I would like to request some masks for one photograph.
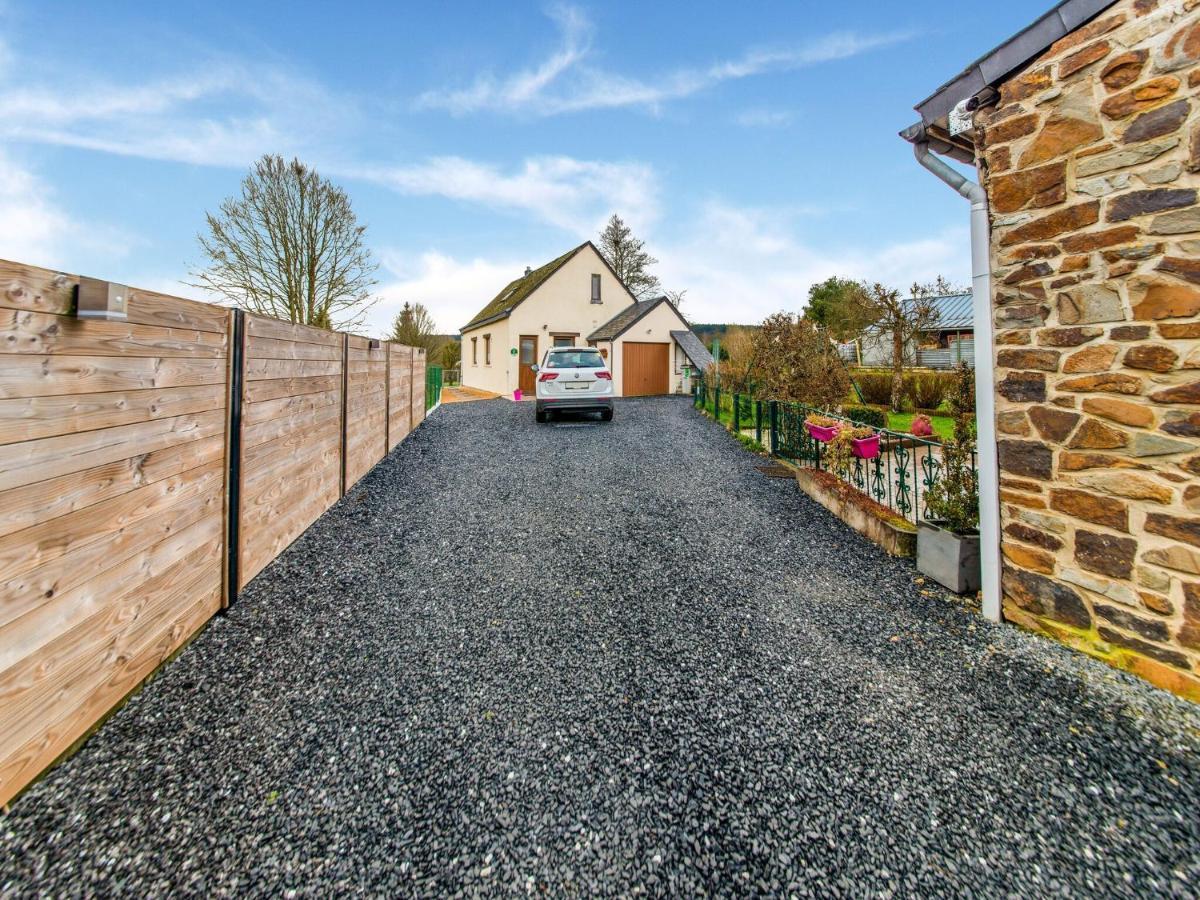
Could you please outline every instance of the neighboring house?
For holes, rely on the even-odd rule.
[[[930,328],[908,347],[906,354],[909,364],[938,369],[951,369],[962,359],[972,366],[974,362],[972,294],[966,293],[931,297],[922,302],[932,304],[936,317]],[[892,364],[892,339],[890,334],[873,333],[839,346],[839,353],[847,361],[861,365],[887,367]],[[916,302],[914,298],[909,298],[908,303]]]
[[[532,369],[552,346],[588,346],[599,348],[612,372],[617,396],[644,396],[688,391],[688,372],[707,369],[713,360],[674,305],[665,297],[638,301],[617,276],[590,240],[509,284],[462,329],[462,383],[467,386],[507,395],[519,388],[527,398],[533,395],[536,376]]]
[[[970,197],[972,220],[974,284],[990,286],[990,320],[976,321],[981,397],[979,434],[984,610],[1044,633],[1186,696],[1200,701],[1200,346],[1200,54],[1200,9],[1195,0],[1065,0],[916,105],[921,120],[903,132],[922,163],[951,187],[928,180],[928,190]],[[939,156],[976,167],[982,185],[966,184]]]

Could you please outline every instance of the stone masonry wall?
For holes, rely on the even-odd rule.
[[[976,113],[977,145],[992,212],[998,432],[1000,456],[1004,608],[1006,616],[1182,694],[1200,700],[1200,207],[1200,0],[1122,0],[1050,48],[1043,56],[1001,86],[999,103]]]

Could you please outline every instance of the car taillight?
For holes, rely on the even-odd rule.
[[[552,381],[558,377],[558,373],[554,372],[542,372],[539,376],[539,382],[545,382]]]
[[[594,374],[597,379],[607,380],[611,380],[612,377],[610,372],[606,371],[599,371]]]

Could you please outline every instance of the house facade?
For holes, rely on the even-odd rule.
[[[531,366],[540,363],[546,351],[556,346],[597,346],[612,371],[617,396],[652,396],[686,391],[688,372],[705,370],[713,361],[674,305],[665,297],[639,301],[632,295],[590,241],[512,281],[462,329],[462,384],[509,397],[517,390],[532,398],[536,379]]]
[[[981,504],[998,506],[999,590],[1004,618],[1038,631],[1191,698],[1200,700],[1200,99],[1200,2],[1190,0],[1066,0],[917,105],[922,120],[902,135],[914,143],[919,161],[975,204],[986,198],[987,226],[972,229],[982,240],[975,258],[976,284],[990,313],[987,335],[977,326],[976,343],[994,368],[994,415],[980,421],[980,436],[993,435],[998,459],[998,497],[981,494]],[[976,165],[979,188],[932,162],[930,152]]]

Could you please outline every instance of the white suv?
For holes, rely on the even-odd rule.
[[[536,382],[536,422],[545,423],[550,412],[556,410],[600,411],[603,421],[611,421],[613,416],[613,385],[612,376],[599,350],[589,347],[558,347],[547,351],[540,366],[535,366]]]

